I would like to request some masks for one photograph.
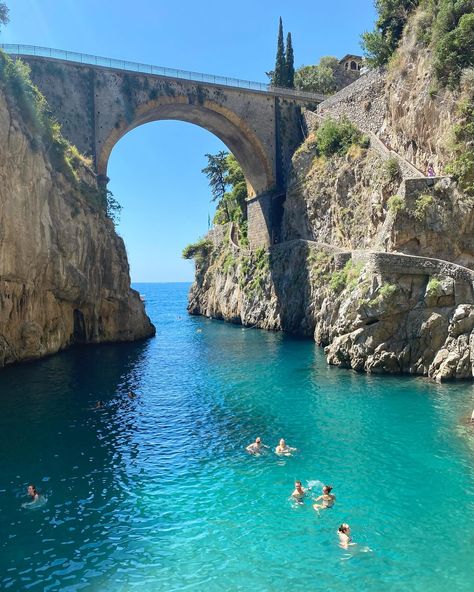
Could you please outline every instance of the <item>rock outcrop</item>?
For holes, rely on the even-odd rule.
[[[73,181],[60,171],[42,145],[34,142],[34,136],[23,119],[13,97],[0,86],[0,366],[23,360],[29,360],[54,353],[76,343],[97,343],[134,340],[153,335],[155,329],[146,315],[138,293],[130,288],[129,268],[123,241],[115,232],[113,223],[98,204],[100,192],[94,175],[85,165],[77,165]]]
[[[454,181],[448,177],[426,178],[423,173],[429,163],[440,172],[450,158],[446,140],[453,123],[455,93],[444,90],[432,96],[429,50],[417,48],[415,30],[409,25],[397,59],[387,72],[373,71],[319,105],[318,113],[307,114],[308,138],[293,156],[291,182],[287,191],[281,228],[282,244],[250,253],[232,243],[233,232],[215,243],[210,253],[196,262],[196,279],[190,294],[189,312],[259,327],[313,337],[325,350],[328,363],[360,371],[417,374],[440,380],[474,377],[474,199],[459,190]],[[344,156],[320,157],[312,131],[325,119],[345,116],[370,138],[370,146],[352,145]]]

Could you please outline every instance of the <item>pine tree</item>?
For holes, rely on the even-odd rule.
[[[285,86],[289,88],[294,88],[294,77],[295,73],[294,64],[294,54],[292,44],[291,32],[287,36],[286,51],[285,61],[286,69],[286,82]]]
[[[280,16],[279,23],[279,29],[278,38],[276,59],[275,68],[273,75],[272,84],[273,86],[282,87],[286,86],[286,72],[285,51],[283,33],[283,28],[282,19]]]

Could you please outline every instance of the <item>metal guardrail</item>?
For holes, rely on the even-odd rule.
[[[112,69],[191,81],[214,84],[236,88],[268,93],[274,95],[300,99],[307,99],[317,102],[321,102],[326,98],[324,94],[306,92],[288,88],[274,87],[268,84],[237,79],[236,78],[219,76],[158,66],[150,65],[74,52],[30,45],[16,44],[0,44],[0,49],[11,55],[22,56],[35,56]]]

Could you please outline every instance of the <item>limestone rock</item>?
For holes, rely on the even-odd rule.
[[[130,288],[129,270],[123,241],[116,233],[112,222],[87,197],[98,192],[95,177],[85,166],[80,169],[77,184],[71,181],[54,168],[45,150],[32,148],[31,136],[13,102],[0,87],[0,366],[22,360],[30,360],[59,351],[75,343],[95,343],[141,339],[154,334],[154,328],[146,315],[138,293]]]

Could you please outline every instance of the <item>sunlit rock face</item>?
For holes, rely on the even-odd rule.
[[[35,359],[58,351],[76,343],[96,343],[141,339],[154,334],[155,329],[146,315],[138,293],[130,288],[129,268],[123,241],[116,233],[112,222],[97,204],[98,189],[95,177],[86,166],[77,165],[77,181],[69,179],[53,165],[48,150],[37,143],[23,120],[14,98],[0,89],[0,366],[18,361]]]
[[[281,230],[282,242],[263,253],[249,253],[231,242],[232,234],[215,244],[210,254],[197,262],[195,282],[190,294],[189,312],[279,331],[312,337],[323,348],[329,364],[364,372],[423,375],[438,380],[474,378],[474,198],[461,191],[454,180],[441,174],[450,157],[446,138],[455,123],[456,93],[445,89],[437,98],[430,97],[431,63],[426,50],[418,52],[413,31],[409,28],[401,46],[399,70],[374,71],[325,101],[307,118],[309,136],[292,157],[292,176],[285,199]],[[345,116],[369,137],[364,145],[353,144],[344,155],[320,156],[315,140],[315,130],[326,117],[337,119]],[[438,176],[429,179],[424,175],[430,162]]]

